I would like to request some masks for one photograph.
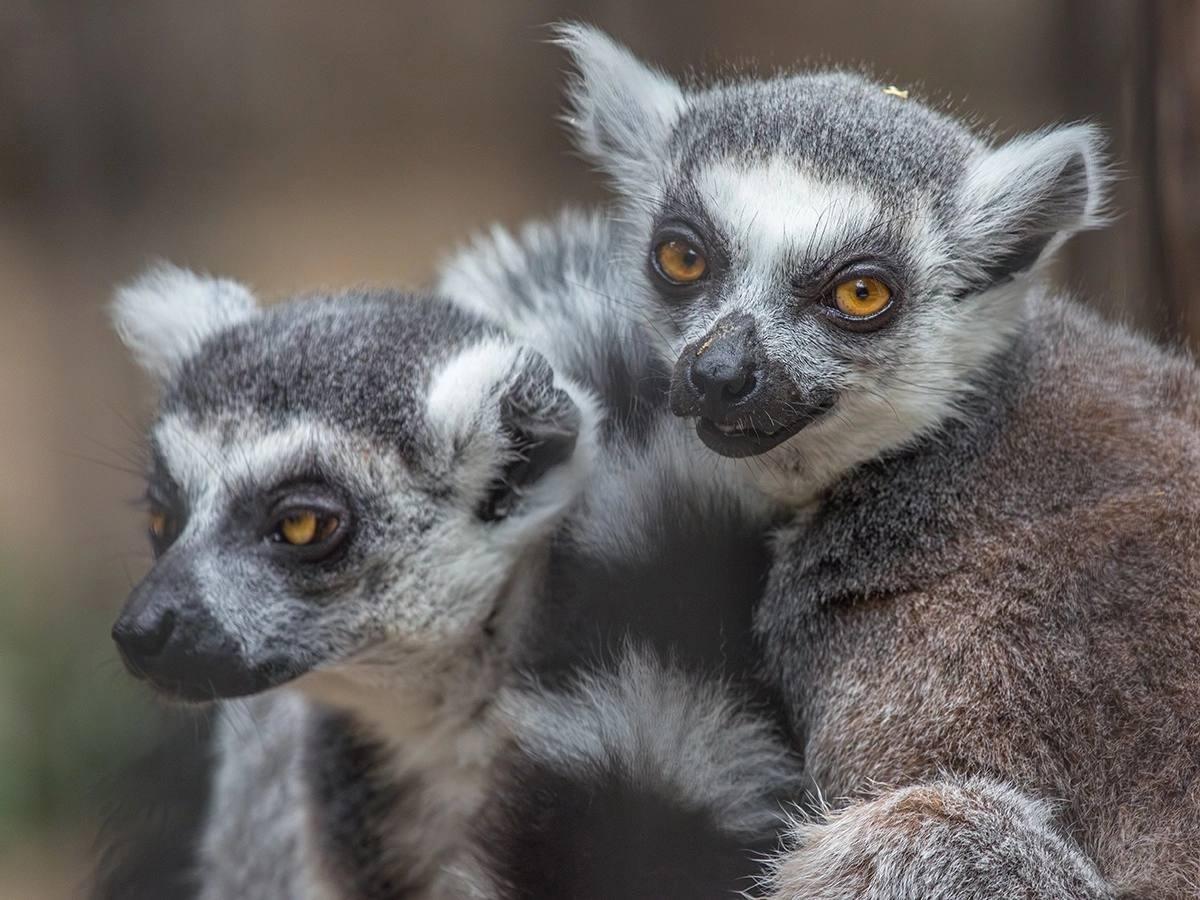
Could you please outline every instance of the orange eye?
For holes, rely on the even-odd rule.
[[[284,517],[280,522],[278,534],[283,541],[294,546],[307,546],[330,537],[338,527],[339,521],[336,516],[323,515],[311,510],[301,510]]]
[[[158,507],[154,507],[150,510],[148,518],[148,529],[150,542],[156,558],[162,555],[178,536],[179,528],[179,522],[170,512]]]
[[[677,239],[663,242],[655,248],[654,255],[657,271],[669,282],[676,285],[687,285],[697,281],[707,272],[707,262],[700,250],[687,241]]]
[[[169,522],[166,513],[155,511],[150,513],[148,526],[150,534],[156,541],[161,541],[166,535]]]
[[[838,284],[835,289],[834,298],[837,307],[844,315],[854,318],[865,318],[875,315],[885,309],[891,301],[892,295],[890,288],[880,280],[870,277],[861,277],[846,280]]]

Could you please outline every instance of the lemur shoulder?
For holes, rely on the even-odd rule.
[[[822,72],[682,85],[590,27],[566,25],[559,36],[575,60],[567,119],[583,152],[614,182],[624,236],[613,259],[624,263],[630,297],[664,331],[672,408],[717,455],[750,459],[761,490],[794,516],[775,532],[773,569],[755,624],[810,774],[825,796],[857,801],[796,832],[797,848],[779,867],[778,897],[1194,897],[1200,874],[1200,379],[1194,360],[1116,327],[1045,286],[1046,262],[1067,236],[1102,222],[1105,169],[1097,130],[1087,124],[1053,128],[997,144],[947,115],[855,73]]]

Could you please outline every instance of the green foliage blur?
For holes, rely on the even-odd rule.
[[[50,573],[23,571],[10,560],[0,560],[0,848],[25,842],[39,834],[53,836],[64,830],[94,831],[97,812],[114,777],[156,739],[155,717],[146,691],[124,672],[108,637],[112,613],[83,603],[65,613],[58,604],[45,601],[71,591]]]

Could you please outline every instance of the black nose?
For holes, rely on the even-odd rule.
[[[706,355],[697,360],[691,370],[691,381],[704,400],[730,403],[749,395],[757,384],[756,363],[751,359],[726,352],[719,352]]]
[[[686,366],[686,379],[693,394],[694,412],[714,420],[722,420],[741,413],[746,402],[755,394],[762,381],[762,353],[758,343],[753,320],[744,314],[733,314],[717,324],[709,334],[694,347],[686,348],[680,362]]]
[[[122,616],[113,626],[112,637],[126,658],[136,665],[141,666],[161,653],[174,631],[176,617],[173,609],[142,609],[138,615]]]

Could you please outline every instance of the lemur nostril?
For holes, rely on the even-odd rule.
[[[727,382],[722,389],[722,396],[727,400],[736,400],[746,396],[754,390],[757,382],[755,374],[751,371],[743,371]]]
[[[710,401],[730,402],[740,399],[752,392],[757,383],[756,375],[753,367],[744,360],[733,360],[723,357],[715,357],[711,359],[701,359],[691,370],[689,374],[694,387],[700,395]]]
[[[151,622],[137,621],[126,623],[119,622],[113,629],[112,637],[128,654],[144,659],[158,655],[166,645],[174,629],[175,621],[175,613],[171,610],[166,610]]]
[[[722,396],[727,399],[733,399],[740,395],[746,380],[746,373],[742,372],[737,372],[726,378],[720,387]]]

